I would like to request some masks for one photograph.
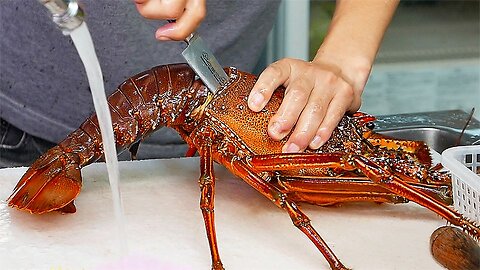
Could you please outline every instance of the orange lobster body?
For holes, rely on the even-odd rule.
[[[220,163],[289,214],[293,222],[315,245],[325,257],[333,269],[346,269],[312,226],[308,218],[298,207],[297,203],[302,202],[323,205],[355,201],[387,202],[394,203],[413,201],[432,210],[450,222],[461,227],[476,238],[480,237],[480,229],[447,206],[451,201],[451,184],[449,178],[432,166],[428,148],[421,142],[405,141],[386,138],[372,132],[371,125],[375,118],[360,112],[343,118],[328,142],[318,150],[308,150],[304,153],[282,154],[281,149],[287,138],[281,141],[272,140],[267,133],[268,122],[279,107],[284,95],[284,89],[278,89],[264,109],[258,113],[248,110],[247,97],[256,80],[255,76],[231,68],[226,70],[230,77],[229,84],[212,96],[187,65],[178,64],[157,67],[128,79],[108,98],[118,147],[136,149],[140,140],[163,125],[174,128],[190,146],[192,150],[198,150],[200,157],[200,179],[201,197],[200,206],[204,217],[212,258],[212,268],[223,269],[217,247],[214,222],[214,201],[215,179],[213,171],[213,162]],[[80,191],[81,185],[80,169],[102,157],[102,144],[96,116],[92,116],[57,146],[51,149],[36,161],[20,180],[9,200],[9,205],[35,214],[56,210],[75,212],[73,201]]]

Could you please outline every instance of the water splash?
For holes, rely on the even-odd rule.
[[[80,57],[85,67],[86,72],[91,90],[93,101],[101,132],[105,158],[111,190],[114,210],[118,231],[118,241],[120,241],[120,251],[122,256],[126,255],[127,251],[127,246],[125,238],[124,217],[119,182],[119,173],[118,162],[111,117],[104,88],[103,77],[99,62],[95,52],[93,43],[89,31],[85,22],[80,25],[80,26],[70,33],[70,35],[76,47]]]

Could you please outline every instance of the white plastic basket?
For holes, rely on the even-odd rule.
[[[452,176],[452,180],[454,208],[464,216],[480,225],[480,145],[476,145],[474,146],[460,146],[447,149],[442,153],[442,165],[449,170]]]

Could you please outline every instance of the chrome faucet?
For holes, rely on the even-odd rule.
[[[42,4],[52,13],[52,17],[53,21],[57,24],[64,34],[67,35],[82,24],[84,20],[84,12],[79,6],[77,0],[37,0]]]

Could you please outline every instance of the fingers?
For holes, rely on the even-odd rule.
[[[360,94],[355,92],[351,85],[341,77],[339,70],[334,67],[292,59],[283,59],[271,65],[261,74],[248,99],[248,106],[255,111],[261,111],[271,97],[276,88],[283,84],[286,88],[285,96],[277,112],[270,120],[268,128],[268,135],[276,140],[281,140],[293,130],[281,151],[286,152],[300,152],[308,148],[317,149],[323,145],[329,138],[341,119],[347,111],[356,111],[360,106]]]
[[[135,0],[138,11],[143,16],[150,19],[175,19],[176,22],[167,24],[162,26],[156,31],[155,36],[158,40],[183,40],[196,30],[205,17],[206,15],[206,0]]]
[[[292,80],[288,85],[286,89],[285,96],[276,114],[270,119],[268,131],[269,135],[274,139],[279,140],[286,136],[293,127],[299,118],[306,120],[298,123],[296,130],[303,135],[307,136],[314,131],[311,126],[313,123],[305,116],[313,110],[316,111],[317,107],[308,105],[311,104],[310,95],[314,86],[311,80],[305,80],[300,77]],[[299,146],[298,145],[292,145],[292,147]],[[303,148],[301,145],[299,149]],[[318,128],[318,124],[315,128]]]
[[[179,17],[183,14],[186,4],[188,0],[134,0],[138,11],[143,17],[150,19],[162,20],[171,19],[175,19]]]
[[[309,142],[309,147],[313,149],[317,149],[323,145],[330,137],[333,131],[337,126],[340,121],[346,112],[350,110],[355,111],[360,107],[360,103],[357,107],[356,102],[361,100],[355,96],[353,88],[347,83],[343,81],[339,84],[340,87],[335,93],[328,106],[327,110],[319,127],[316,132],[314,137],[310,143]]]
[[[258,112],[263,109],[275,90],[280,86],[286,84],[291,72],[291,62],[293,62],[293,59],[283,59],[268,66],[260,75],[256,83],[252,89],[249,95],[248,100],[248,105],[251,110]]]
[[[156,38],[160,40],[183,40],[196,30],[205,17],[206,15],[206,6],[205,0],[188,0],[186,4],[184,12],[177,18],[175,23],[171,23],[163,26],[158,29],[155,34]]]
[[[304,108],[292,133],[282,149],[283,152],[299,152],[303,151],[308,147],[313,149],[317,149],[323,145],[329,138],[334,129],[349,107],[353,100],[354,95],[353,88],[333,71],[316,67],[314,71],[305,73],[310,74],[312,73],[316,75],[316,79],[308,100]],[[305,79],[313,75],[307,75]]]
[[[283,152],[297,152],[305,150],[310,145],[318,145],[318,147],[324,143],[324,139],[318,134],[318,130],[327,113],[327,109],[333,96],[334,91],[320,91],[323,89],[328,89],[328,87],[335,87],[334,84],[328,84],[323,80],[319,80],[310,91],[311,91],[310,96],[306,105],[298,119],[298,121],[293,132],[286,143],[283,148]]]

